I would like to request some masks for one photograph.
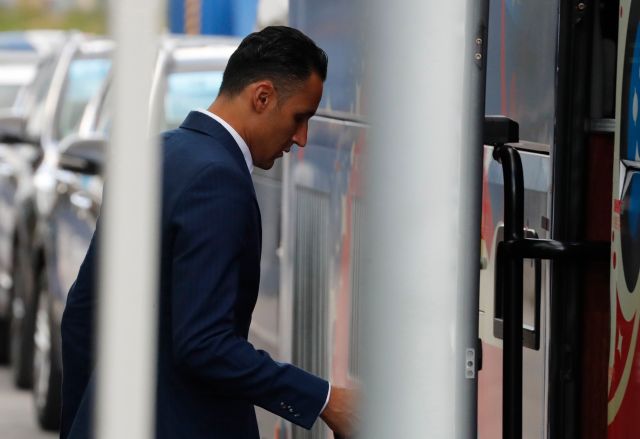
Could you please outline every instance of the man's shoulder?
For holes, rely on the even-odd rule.
[[[161,134],[161,141],[165,155],[180,154],[195,159],[219,156],[223,158],[228,155],[223,143],[218,139],[201,132],[191,130],[179,127]]]
[[[200,169],[213,165],[217,168],[223,169],[227,168],[231,172],[239,172],[238,164],[229,151],[229,146],[217,139],[202,133],[181,128],[162,133],[163,161],[164,172],[170,174],[182,170],[193,176]]]
[[[162,134],[163,160],[163,173],[164,201],[170,205],[177,201],[191,186],[210,184],[222,189],[240,193],[245,193],[248,198],[253,192],[251,180],[247,173],[232,156],[227,147],[218,140],[205,134],[180,128]]]

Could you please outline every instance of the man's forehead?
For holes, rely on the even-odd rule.
[[[302,88],[296,94],[301,102],[304,102],[305,105],[316,106],[322,96],[323,90],[323,82],[317,75],[313,75],[306,80]]]

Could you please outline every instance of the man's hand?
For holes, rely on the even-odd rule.
[[[324,422],[333,430],[336,435],[347,438],[353,434],[358,420],[356,412],[357,398],[357,390],[332,386],[329,401],[323,412],[320,415]]]

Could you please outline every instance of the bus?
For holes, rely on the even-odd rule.
[[[638,406],[640,379],[635,358],[639,323],[637,281],[640,269],[639,216],[640,155],[636,127],[640,78],[640,1],[489,0],[485,114],[503,116],[517,123],[519,131],[509,143],[523,164],[522,238],[555,246],[553,251],[521,254],[522,272],[522,351],[508,354],[522,356],[522,388],[503,389],[504,336],[507,327],[505,297],[513,292],[501,283],[505,264],[498,252],[505,235],[505,174],[495,157],[496,145],[485,145],[482,185],[482,211],[479,298],[478,321],[481,357],[477,379],[477,429],[479,438],[509,437],[520,428],[524,438],[625,438],[639,436],[640,423],[632,416]],[[256,311],[265,305],[279,315],[271,337],[277,341],[279,356],[341,385],[357,385],[362,367],[359,354],[361,309],[368,293],[362,289],[363,158],[367,155],[368,115],[367,60],[364,55],[384,57],[367,46],[366,9],[357,2],[290,0],[289,24],[309,34],[329,55],[329,72],[318,114],[310,122],[307,148],[294,148],[281,167],[253,179],[281,194],[272,206],[277,206],[275,238],[265,243],[263,269],[279,268],[264,280],[274,283],[268,306],[261,298]],[[319,422],[310,433],[276,422],[275,437],[326,438],[330,432]],[[503,419],[503,401],[520,401],[518,425]],[[425,318],[438,310],[424,310]]]

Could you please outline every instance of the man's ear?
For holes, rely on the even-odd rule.
[[[256,83],[254,85],[252,93],[252,103],[255,111],[259,113],[263,112],[276,103],[277,96],[275,88],[270,80],[264,80]]]

